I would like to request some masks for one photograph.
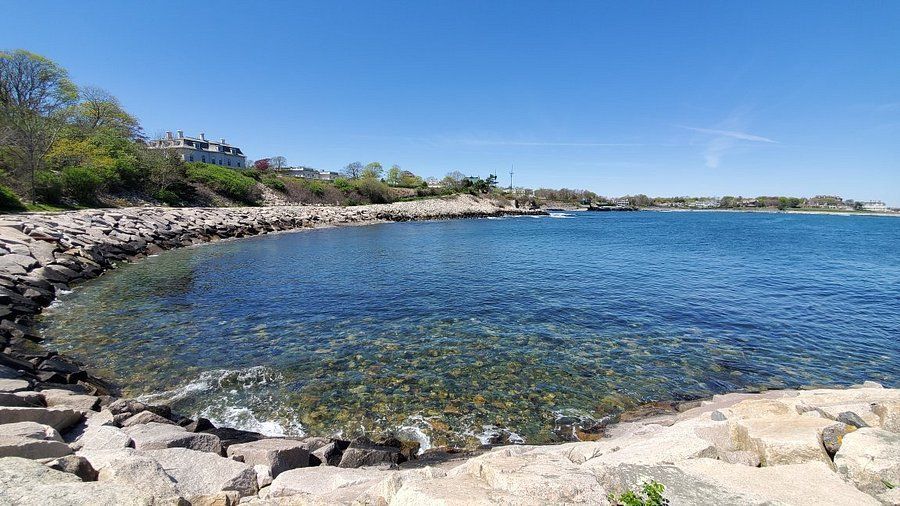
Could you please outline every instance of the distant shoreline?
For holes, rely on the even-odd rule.
[[[640,207],[639,211],[674,212],[723,212],[742,213],[799,214],[822,215],[851,216],[869,216],[900,217],[900,212],[849,211],[831,210],[797,209],[791,209],[781,210],[773,208],[710,208],[706,209],[690,208],[648,207]],[[541,210],[550,211],[574,212],[587,211],[589,210],[585,207],[570,205],[564,205],[557,202],[545,206],[541,206]]]
[[[900,217],[900,213],[894,213],[863,211],[813,210],[809,209],[787,210],[772,209],[766,208],[761,209],[755,208],[737,209],[719,208],[705,209],[673,208],[648,207],[639,209],[643,211],[674,212],[723,212],[746,213],[794,214],[825,215],[848,216],[869,216]]]

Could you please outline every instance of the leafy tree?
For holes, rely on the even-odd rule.
[[[271,159],[265,158],[254,161],[253,167],[258,170],[264,171],[269,169],[271,165],[269,160]]]
[[[342,174],[346,176],[349,179],[358,179],[363,171],[363,166],[361,162],[352,162],[343,168]]]
[[[398,165],[394,164],[388,171],[386,179],[386,183],[392,186],[397,186],[401,184],[402,173],[401,169]]]
[[[69,79],[67,71],[50,60],[25,50],[16,50],[9,52],[0,52],[0,123],[3,127],[5,143],[2,147],[4,157],[13,160],[14,172],[20,175],[19,180],[28,179],[32,202],[36,197],[34,188],[35,175],[42,167],[46,156],[71,115],[71,109],[77,98],[77,88]]]
[[[118,99],[105,90],[94,87],[81,87],[79,94],[79,101],[74,110],[73,117],[73,123],[87,132],[92,133],[101,129],[108,129],[125,138],[134,139],[143,139],[143,132],[137,119],[123,109]]]
[[[360,175],[361,178],[366,179],[379,179],[382,177],[384,170],[382,164],[378,162],[371,162],[364,167]]]

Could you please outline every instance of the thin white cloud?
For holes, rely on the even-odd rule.
[[[712,129],[684,126],[679,125],[680,128],[716,136],[727,137],[735,139],[755,142],[774,143],[778,143],[778,141],[765,137],[760,136],[738,131]]]

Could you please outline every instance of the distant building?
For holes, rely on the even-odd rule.
[[[239,148],[226,143],[224,138],[217,142],[207,140],[204,133],[199,133],[199,138],[185,137],[183,131],[179,130],[174,137],[171,131],[166,132],[166,138],[151,141],[147,144],[150,149],[158,149],[174,151],[186,162],[201,162],[236,168],[246,168],[246,157]]]
[[[707,209],[720,207],[720,199],[708,198],[694,201],[689,204],[689,207],[703,209]]]
[[[631,203],[629,199],[625,197],[622,197],[615,200],[614,204],[619,207],[630,207]]]
[[[339,173],[331,171],[327,171],[306,167],[287,167],[289,168],[281,169],[279,172],[286,175],[304,179],[317,180],[332,181],[338,177],[341,177]]]
[[[426,179],[426,183],[429,189],[430,188],[444,188],[444,183],[443,185],[442,181],[435,177],[429,177]]]
[[[863,210],[870,211],[887,211],[888,209],[884,202],[880,201],[860,201],[859,203]]]

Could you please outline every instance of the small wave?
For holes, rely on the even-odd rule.
[[[266,408],[272,406],[272,392],[268,390],[283,380],[279,374],[267,367],[256,366],[245,369],[222,369],[201,372],[199,376],[175,388],[161,392],[146,394],[137,398],[142,402],[160,404],[181,404],[194,409],[195,415],[209,419],[214,425],[262,433],[268,436],[305,436],[305,429],[292,413],[279,411],[279,421],[259,417],[260,410],[268,412]]]
[[[405,423],[397,428],[396,433],[398,438],[408,440],[417,441],[420,445],[418,453],[420,455],[432,447],[431,440],[425,431],[431,429],[431,424],[421,416],[418,415],[409,417]]]
[[[525,444],[525,438],[510,430],[493,425],[482,425],[482,432],[476,434],[470,433],[466,434],[473,436],[479,440],[481,444],[486,446],[497,445],[506,443],[511,444]]]
[[[572,218],[576,217],[570,214],[564,213],[551,212],[550,214],[549,212],[549,217],[553,218],[564,219]]]
[[[261,433],[266,436],[279,437],[290,435],[300,437],[304,436],[305,432],[298,422],[287,427],[278,422],[269,420],[259,420],[249,408],[233,406],[228,406],[223,409],[210,407],[200,413],[202,417],[209,419],[214,425]]]

